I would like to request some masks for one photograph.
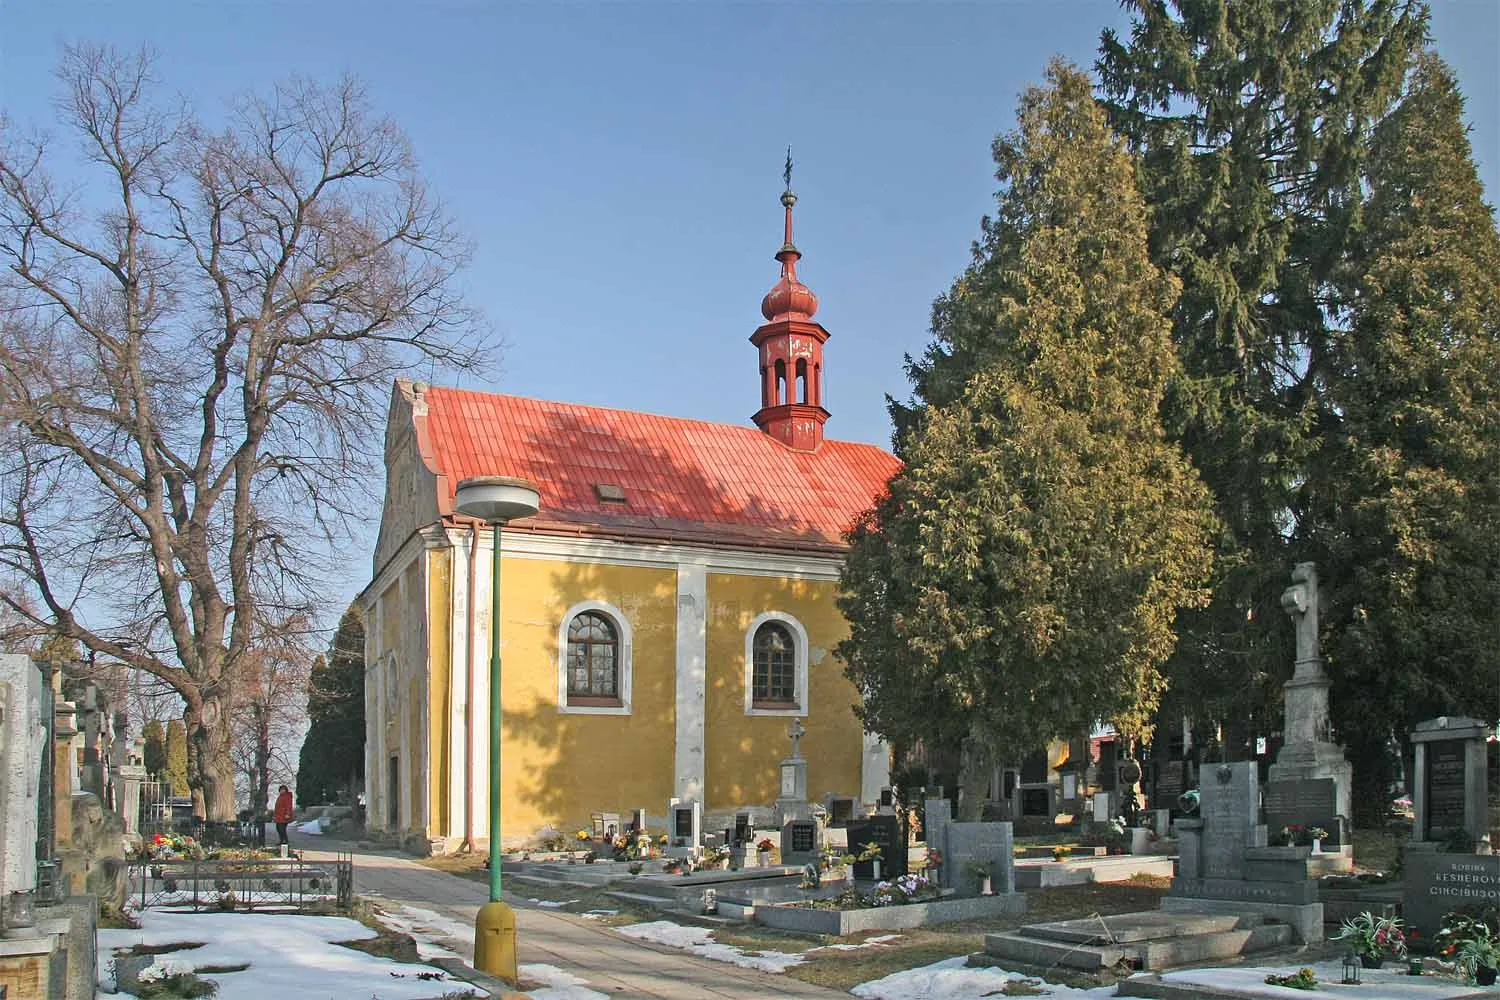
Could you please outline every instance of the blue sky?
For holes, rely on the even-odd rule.
[[[1101,27],[1127,25],[1115,2],[1018,0],[964,3],[248,3],[0,2],[0,103],[20,122],[45,120],[54,91],[51,72],[63,41],[86,39],[158,49],[160,76],[209,116],[224,98],[295,72],[329,80],[348,70],[368,82],[374,102],[410,132],[430,183],[478,246],[469,292],[510,343],[488,387],[520,394],[746,424],[759,402],[755,351],[746,340],[760,321],[758,301],[777,276],[780,174],[786,145],[794,147],[800,273],[823,303],[818,317],[832,333],[825,360],[830,436],[888,444],[884,394],[907,395],[901,357],[926,345],[930,304],[961,269],[994,192],[989,141],[1012,124],[1017,95],[1056,53],[1090,66]],[[1467,96],[1477,154],[1490,198],[1500,184],[1500,7],[1492,0],[1436,0],[1433,21],[1435,47],[1454,65]]]

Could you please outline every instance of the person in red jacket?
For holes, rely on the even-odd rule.
[[[282,784],[274,806],[273,819],[279,840],[279,845],[288,845],[288,826],[293,817],[294,804],[292,794],[287,786]]]

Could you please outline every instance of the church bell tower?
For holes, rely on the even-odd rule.
[[[798,198],[790,187],[791,160],[789,151],[785,172],[786,188],[780,198],[785,214],[784,243],[774,258],[781,263],[781,276],[764,298],[760,308],[766,321],[749,339],[758,348],[762,401],[752,420],[762,430],[796,451],[816,451],[823,439],[823,427],[830,414],[823,406],[823,346],[830,334],[812,318],[819,304],[815,295],[797,276],[796,265],[802,255],[793,242],[793,208]]]

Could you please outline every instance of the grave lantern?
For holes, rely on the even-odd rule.
[[[1362,966],[1359,956],[1354,951],[1345,955],[1342,961],[1342,983],[1348,985],[1356,985],[1360,983]]]

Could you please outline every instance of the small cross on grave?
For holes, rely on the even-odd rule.
[[[792,742],[791,757],[800,757],[800,748],[799,744],[801,736],[806,732],[799,719],[793,719],[788,731],[788,735]]]

